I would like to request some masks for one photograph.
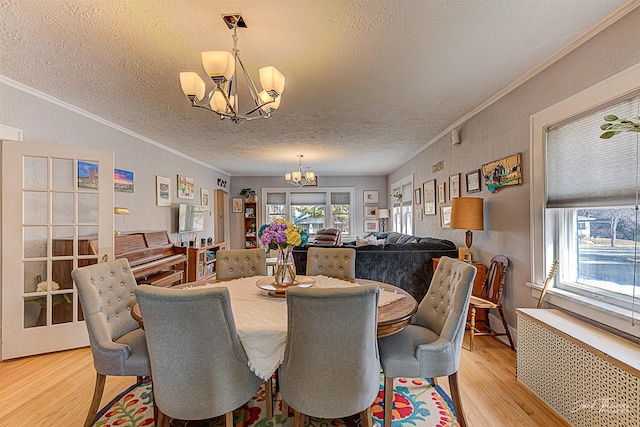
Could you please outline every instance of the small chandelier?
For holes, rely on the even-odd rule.
[[[240,13],[234,14],[223,14],[222,17],[229,29],[233,29],[233,51],[209,51],[201,53],[203,68],[216,86],[207,95],[205,83],[196,72],[180,72],[180,81],[183,92],[190,100],[193,107],[203,108],[219,115],[221,119],[230,118],[234,123],[261,118],[270,118],[272,112],[278,109],[285,84],[285,78],[273,65],[259,69],[259,77],[263,90],[259,92],[245,68],[238,54],[237,43],[237,28],[248,28]],[[248,111],[241,114],[239,109],[237,70],[240,69],[253,101]]]
[[[301,164],[302,154],[296,155],[299,159],[299,164],[297,170],[290,173],[285,173],[285,179],[288,184],[294,185],[299,187],[310,186],[317,186],[317,178],[314,172],[308,171],[305,173]]]

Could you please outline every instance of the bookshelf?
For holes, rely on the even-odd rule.
[[[254,201],[252,202],[245,201],[243,206],[244,224],[244,242],[245,240],[244,248],[254,248],[258,247],[258,243],[257,232],[259,228],[258,224],[257,209],[257,202]]]

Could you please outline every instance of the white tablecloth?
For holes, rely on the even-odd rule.
[[[287,318],[286,299],[269,297],[266,291],[257,287],[256,282],[266,276],[255,276],[216,283],[205,284],[205,287],[216,287],[223,286],[228,288],[236,327],[239,338],[247,354],[252,371],[263,379],[269,379],[284,359],[287,334]],[[314,287],[328,288],[333,287],[345,287],[360,286],[358,284],[324,276],[313,276],[315,281]],[[383,306],[404,296],[394,292],[381,290],[378,306]]]

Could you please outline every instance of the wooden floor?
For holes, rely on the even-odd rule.
[[[85,348],[50,354],[0,362],[0,427],[82,426],[92,396],[95,377],[90,350]],[[469,427],[551,426],[567,426],[569,425],[515,379],[515,352],[491,337],[477,337],[474,352],[463,350],[459,375],[463,403]],[[120,392],[135,382],[135,377],[108,377],[101,407],[108,402]],[[447,378],[440,378],[438,383],[448,392]],[[468,341],[463,345],[468,349]]]

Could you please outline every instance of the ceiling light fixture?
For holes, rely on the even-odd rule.
[[[314,172],[308,171],[305,173],[301,164],[302,154],[296,155],[299,159],[299,164],[297,170],[290,173],[285,173],[285,179],[288,184],[294,185],[299,187],[310,186],[317,186],[317,178]]]
[[[261,118],[270,118],[272,112],[278,109],[285,84],[285,76],[272,65],[259,69],[259,77],[263,90],[259,92],[245,68],[238,54],[237,43],[237,28],[248,28],[240,13],[233,14],[223,14],[222,17],[229,29],[233,29],[233,51],[209,51],[201,53],[202,63],[207,74],[214,83],[216,87],[207,94],[205,83],[196,72],[180,72],[180,81],[182,90],[192,103],[193,107],[203,108],[219,115],[221,119],[230,118],[234,123]],[[237,74],[239,68],[254,102],[246,113],[239,113],[238,85]]]

